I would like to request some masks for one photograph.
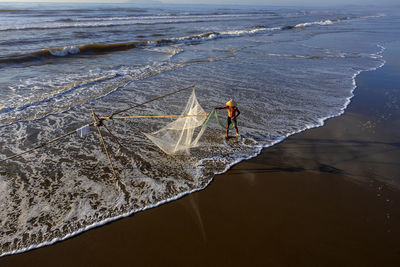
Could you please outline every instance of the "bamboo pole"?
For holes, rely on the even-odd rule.
[[[99,118],[103,120],[112,119],[129,119],[148,118],[167,118],[192,117],[199,117],[203,116],[205,117],[209,115],[210,114],[197,114],[195,115],[160,115],[136,116],[117,116],[113,117],[107,116],[101,117]]]
[[[94,118],[94,124],[96,127],[100,136],[102,142],[110,165],[115,178],[118,182],[118,179],[114,168],[112,162],[107,148],[102,134],[98,125],[97,126],[98,121],[97,120],[96,115],[92,109],[93,120]]]

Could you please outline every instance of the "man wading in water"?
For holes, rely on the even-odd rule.
[[[237,122],[236,118],[240,115],[240,112],[236,105],[235,101],[232,99],[228,101],[224,107],[216,107],[215,109],[219,110],[223,109],[227,109],[228,115],[226,127],[226,138],[228,138],[229,131],[229,127],[232,122],[233,125],[237,136],[240,136],[239,133],[237,126]]]

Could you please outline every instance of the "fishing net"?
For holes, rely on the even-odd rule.
[[[194,89],[181,115],[186,117],[181,117],[157,131],[150,133],[144,133],[147,138],[148,138],[163,151],[168,154],[173,154],[177,152],[187,152],[188,154],[190,148],[197,146],[198,142],[205,130],[211,116],[206,114],[205,110],[199,105]]]

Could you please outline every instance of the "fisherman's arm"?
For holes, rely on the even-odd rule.
[[[223,109],[227,109],[228,107],[229,106],[226,106],[222,107],[216,107],[213,109],[219,110]]]

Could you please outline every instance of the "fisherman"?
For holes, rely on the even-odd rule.
[[[237,126],[237,122],[236,118],[240,115],[240,112],[237,106],[236,107],[236,102],[232,99],[230,99],[226,104],[224,107],[215,107],[214,109],[220,110],[223,109],[227,109],[228,114],[226,128],[226,138],[230,137],[229,136],[229,127],[231,123],[232,123],[236,132],[236,136],[240,137],[239,132]]]

